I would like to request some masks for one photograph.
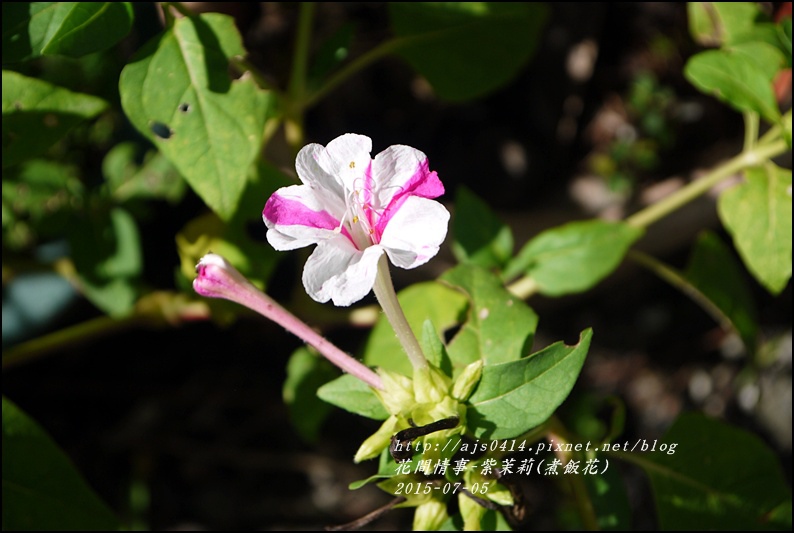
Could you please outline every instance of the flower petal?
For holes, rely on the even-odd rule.
[[[302,183],[314,189],[319,189],[325,191],[330,195],[338,199],[344,203],[344,199],[346,195],[343,182],[334,174],[328,172],[319,164],[320,154],[325,151],[325,147],[319,144],[309,144],[301,149],[296,158],[296,169],[298,176]]]
[[[347,191],[352,191],[364,188],[364,179],[372,161],[370,155],[372,148],[371,138],[362,135],[352,134],[345,134],[329,142],[325,149],[317,154],[319,166],[326,172],[341,181]]]
[[[368,294],[374,285],[378,260],[384,250],[379,246],[371,246],[362,252],[358,250],[346,239],[339,239],[332,242],[321,242],[308,259],[304,268],[303,281],[307,293],[315,300],[322,303],[331,299],[336,306],[347,306],[358,301]]]
[[[376,225],[375,229],[378,234],[382,234],[390,220],[401,207],[406,198],[413,196],[425,198],[436,198],[444,193],[444,188],[436,173],[429,170],[428,160],[424,153],[411,147],[400,145],[396,145],[388,148],[376,156],[372,166],[377,192],[373,207],[380,213],[380,217]]]
[[[325,209],[330,205],[330,209],[335,212],[344,212],[344,208],[334,204],[334,198],[324,194],[318,195],[316,190],[308,185],[296,185],[278,189],[268,200],[263,210],[263,219],[268,229],[267,236],[269,242],[276,250],[292,250],[341,235],[333,230],[341,225],[339,219]],[[348,233],[344,229],[343,234]]]
[[[384,247],[392,263],[399,267],[408,269],[416,267],[424,263],[437,254],[440,246],[446,236],[450,214],[443,205],[436,201],[414,196],[410,196],[405,199],[401,207],[392,217],[381,238],[380,245]]]

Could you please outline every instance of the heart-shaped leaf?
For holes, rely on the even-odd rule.
[[[723,223],[733,237],[735,245],[747,267],[757,280],[773,294],[779,294],[787,284],[792,272],[792,171],[771,164],[746,170],[746,182],[724,192],[719,198],[718,213]]]
[[[467,412],[467,428],[476,438],[505,439],[516,437],[546,421],[567,397],[576,381],[587,354],[593,331],[589,329],[582,332],[578,345],[567,346],[559,342],[525,358],[502,364],[485,366],[478,387],[469,400],[470,406]]]
[[[229,58],[246,54],[232,17],[217,13],[176,19],[173,27],[146,44],[123,70],[120,79],[121,100],[124,111],[138,130],[151,140],[176,167],[196,192],[223,220],[233,217],[245,185],[247,172],[259,154],[265,122],[271,112],[273,101],[270,95],[258,89],[251,77],[232,81],[228,76]]]

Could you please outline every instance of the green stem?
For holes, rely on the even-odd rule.
[[[710,172],[702,178],[692,182],[675,193],[631,216],[626,219],[626,223],[632,226],[644,228],[673,212],[706,192],[720,182],[745,168],[757,165],[785,152],[788,148],[784,140],[778,139],[767,144],[757,144],[753,150],[741,153]]]
[[[291,74],[288,91],[291,102],[298,103],[302,101],[306,88],[307,69],[312,27],[312,23],[315,5],[314,2],[301,2],[300,7],[294,54]]]
[[[379,59],[395,51],[406,44],[412,38],[402,38],[400,39],[394,39],[384,42],[357,58],[341,69],[329,79],[325,83],[325,84],[307,97],[304,102],[304,108],[310,107],[325,96],[348,78],[360,71]]]
[[[691,283],[680,273],[654,258],[644,253],[634,250],[630,250],[627,255],[628,258],[643,266],[674,287],[692,299],[716,320],[722,328],[735,331],[735,327],[729,318],[707,297]]]
[[[286,96],[283,100],[285,118],[284,122],[285,134],[288,144],[296,151],[304,142],[303,114],[305,109],[304,100],[306,93],[306,83],[309,58],[312,24],[315,4],[311,2],[302,2],[300,6],[292,68]]]
[[[376,279],[373,289],[377,298],[415,370],[428,368],[428,363],[414,334],[408,323],[403,311],[400,305],[392,283],[387,256],[383,254],[379,259]]]
[[[536,281],[531,276],[525,276],[510,284],[507,288],[508,291],[520,299],[526,299],[533,295],[538,291],[539,287]]]
[[[753,150],[758,139],[759,127],[759,115],[754,112],[744,112],[745,129],[744,136],[743,152],[747,152]]]

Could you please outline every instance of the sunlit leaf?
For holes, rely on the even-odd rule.
[[[13,72],[4,70],[2,74],[2,164],[5,168],[40,154],[65,135],[77,124],[97,116],[107,107],[107,103],[100,98],[63,89],[42,81]]]
[[[317,391],[317,396],[323,400],[355,414],[378,420],[386,420],[389,415],[382,403],[368,385],[359,379],[349,374],[345,374],[320,387]]]
[[[173,27],[146,44],[123,70],[120,79],[121,98],[124,111],[139,131],[153,142],[176,167],[201,198],[224,220],[230,219],[235,213],[245,186],[247,172],[259,154],[265,122],[272,111],[273,100],[269,94],[259,90],[251,77],[231,81],[228,72],[230,57],[245,55],[240,36],[231,17],[218,14],[207,14],[194,17],[176,19]]]
[[[691,2],[687,4],[690,33],[697,42],[706,46],[717,46],[746,41],[758,23],[766,20],[758,4],[753,2]]]
[[[569,394],[580,372],[589,348],[592,333],[589,329],[582,332],[579,343],[570,347],[559,342],[520,360],[494,365],[486,365],[483,369],[482,377],[476,390],[469,400],[470,406],[467,412],[467,426],[476,438],[503,439],[515,437],[546,421]]]
[[[545,21],[547,10],[543,4],[510,2],[389,2],[389,9],[393,29],[398,38],[396,50],[408,63],[428,80],[439,97],[452,101],[463,101],[483,95],[503,85],[512,79],[533,55],[540,37],[540,31]]]
[[[87,484],[68,458],[37,423],[30,418],[11,401],[2,397],[2,476],[3,482],[2,497],[3,501],[2,528],[7,531],[14,530],[46,531],[51,530],[118,530],[120,525],[118,520]]]
[[[467,321],[448,346],[449,356],[456,368],[460,368],[478,359],[483,359],[487,365],[512,361],[528,354],[531,348],[538,319],[534,311],[521,300],[511,294],[506,290],[498,277],[480,268],[468,265],[461,265],[441,276],[440,280],[460,289],[468,298],[470,302]]]
[[[108,48],[123,38],[131,30],[133,19],[132,3],[127,2],[4,2],[2,7],[3,25],[3,63],[20,61],[43,55],[60,55],[77,57]]]
[[[777,48],[767,43],[755,41],[756,42],[743,43],[733,46],[729,49],[732,53],[742,55],[749,61],[754,63],[764,74],[766,79],[771,82],[779,71],[785,67],[786,60],[782,52]]]
[[[770,163],[762,167],[757,167],[746,170],[746,182],[724,192],[719,198],[718,210],[721,220],[733,237],[735,246],[749,270],[763,286],[773,294],[779,294],[789,281],[792,271],[792,179],[791,170],[780,168]]]
[[[642,234],[642,230],[620,222],[609,222],[601,220],[591,220],[582,222],[574,222],[542,232],[527,243],[505,270],[504,277],[509,278],[522,272],[535,280],[541,293],[554,296],[585,291],[593,286],[613,271],[619,265],[628,249]]]
[[[773,123],[777,123],[781,118],[770,80],[756,63],[743,54],[722,50],[713,50],[700,53],[690,58],[685,67],[684,76],[702,92],[710,94],[739,111],[754,111]]]

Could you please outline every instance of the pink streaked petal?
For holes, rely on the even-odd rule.
[[[415,196],[426,198],[436,198],[444,193],[444,188],[435,171],[430,171],[428,161],[422,152],[406,146],[394,146],[379,154],[375,162],[377,181],[383,172],[392,179],[380,183],[378,208],[380,216],[374,228],[378,238],[382,235],[391,219],[399,210],[404,202],[408,197]],[[410,174],[404,171],[407,165],[412,160],[414,165]],[[388,152],[389,156],[384,158],[379,166],[378,157]]]
[[[341,244],[337,241],[319,244],[307,261],[303,273],[303,283],[308,294],[315,300],[322,303],[331,299],[336,306],[348,306],[360,300],[371,291],[376,277],[378,259],[384,251],[381,246],[372,246],[361,252],[350,243]]]
[[[352,134],[345,134],[329,142],[325,149],[317,154],[317,162],[326,172],[332,175],[343,184],[347,191],[363,188],[365,173],[371,161],[372,142],[370,138],[362,135]]]
[[[410,194],[427,198],[436,198],[444,193],[444,188],[435,172],[430,172],[428,160],[424,153],[411,147],[402,145],[395,145],[388,148],[376,156],[373,162],[373,171],[378,192],[377,207],[385,207],[389,205],[394,197],[400,195]]]
[[[290,250],[303,247],[340,236],[353,241],[346,228],[342,228],[341,234],[334,230],[340,226],[340,221],[327,211],[323,210],[324,202],[320,200],[311,186],[305,185],[280,188],[268,200],[263,211],[263,219],[268,229],[267,236],[268,242],[277,250]],[[329,198],[323,198],[327,202]]]
[[[319,199],[310,186],[292,186],[279,189],[269,198],[263,210],[263,218],[268,227],[277,225],[282,226],[299,225],[322,229],[333,229],[339,226],[340,220],[325,210],[325,203]]]
[[[450,214],[443,205],[436,201],[415,196],[410,196],[404,200],[402,207],[397,211],[383,233],[379,244],[384,247],[392,263],[399,267],[409,269],[421,265],[437,254],[440,246],[446,236]]]

